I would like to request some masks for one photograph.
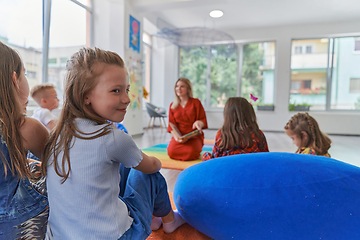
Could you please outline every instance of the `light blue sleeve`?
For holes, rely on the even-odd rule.
[[[133,140],[131,136],[120,130],[113,128],[111,133],[106,135],[106,140],[105,144],[107,153],[109,158],[109,160],[122,163],[125,167],[130,168],[135,167],[142,161],[143,157],[142,152],[137,146]]]

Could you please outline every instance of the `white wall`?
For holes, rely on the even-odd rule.
[[[244,29],[240,30],[234,29],[225,30],[239,42],[260,41],[276,41],[276,58],[274,103],[275,107],[275,112],[258,111],[257,115],[260,128],[265,131],[283,131],[284,127],[287,122],[295,112],[288,112],[289,93],[291,74],[290,69],[291,47],[291,39],[344,36],[347,35],[360,35],[360,24],[357,20],[356,22],[351,22],[320,24],[300,25],[281,27]],[[165,48],[158,51],[164,51],[160,54],[153,54],[153,71],[160,71],[155,73],[156,77],[153,77],[152,84],[158,86],[163,83],[165,89],[153,91],[156,96],[153,102],[159,104],[163,103],[162,107],[168,107],[174,95],[174,83],[178,77],[178,71],[170,72],[178,62],[178,57],[175,58],[174,52]],[[322,130],[329,134],[339,134],[360,135],[360,113],[343,111],[339,112],[311,111],[310,113],[318,122]],[[222,109],[215,111],[207,111],[207,116],[209,128],[217,129],[220,128],[223,122]],[[165,54],[164,58],[161,54]]]
[[[142,16],[134,12],[127,0],[94,0],[94,46],[107,50],[113,51],[117,53],[126,61],[128,50],[129,52],[129,16],[130,14],[138,20],[140,21],[140,26],[142,29]],[[142,109],[135,109],[129,108],[123,123],[130,135],[143,134],[142,119]],[[140,55],[142,54],[142,47],[140,43],[141,48]]]

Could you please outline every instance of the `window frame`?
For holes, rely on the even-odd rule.
[[[42,15],[43,21],[43,54],[42,83],[46,83],[49,82],[48,75],[48,68],[49,52],[50,32],[51,14],[52,0],[42,0],[43,4],[43,17]],[[94,47],[94,22],[93,9],[94,3],[93,5],[93,0],[89,0],[90,2],[90,7],[83,4],[76,0],[68,0],[76,4],[80,7],[84,9],[89,13],[90,17],[90,47]]]
[[[150,44],[144,41],[143,40],[143,36],[141,37],[143,46],[141,47],[144,47],[144,45],[150,49],[150,67],[149,65],[150,71],[150,78],[149,89],[147,89],[149,93],[148,98],[149,101],[148,102],[151,102],[152,83],[152,71],[153,63],[152,59],[153,55],[153,48],[152,43],[153,45],[153,40],[151,34],[150,34],[145,31],[144,30],[142,34],[145,34],[149,36],[150,40]],[[142,86],[144,86],[144,84],[145,80],[143,76],[142,77]],[[146,110],[146,107],[144,103],[143,105],[143,109]],[[147,101],[144,100],[143,102],[147,102]],[[144,52],[143,50],[142,53]],[[144,60],[144,55],[143,58]],[[144,69],[143,71],[145,72]],[[144,67],[144,64],[143,65]]]

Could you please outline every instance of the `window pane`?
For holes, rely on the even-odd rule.
[[[77,51],[82,47],[86,46],[90,46],[90,17],[88,11],[71,1],[57,0],[53,0],[51,10],[50,38],[49,47],[48,78],[48,82],[54,84],[56,87],[59,99],[62,100],[64,89],[63,83],[66,71],[65,69],[67,60],[69,59],[71,55]]]
[[[1,1],[0,16],[0,41],[16,50],[22,59],[25,69],[30,88],[34,87],[36,85],[41,83],[42,79],[42,1],[34,0],[14,0],[10,1]],[[29,96],[29,102],[28,109],[34,109],[37,105],[35,101]],[[26,19],[26,21],[21,21],[21,19]]]
[[[207,65],[208,59],[206,58],[208,49],[207,47],[195,47],[185,50],[180,47],[180,76],[187,78],[191,81],[193,88],[193,96],[201,100],[201,101],[205,106],[206,92],[206,81]]]
[[[325,110],[326,102],[326,88],[328,53],[328,39],[308,39],[304,40],[293,40],[292,45],[294,50],[291,57],[291,77],[290,104],[299,105],[306,104],[311,105],[311,110]],[[301,46],[306,46],[306,53],[300,54],[296,50],[296,48]]]
[[[274,80],[275,58],[275,42],[264,42],[260,43],[255,43],[247,44],[243,45],[243,61],[242,65],[241,88],[241,96],[245,98],[251,102],[250,95],[251,94],[259,99],[253,104],[258,105],[272,105],[274,102]]]
[[[237,80],[238,64],[237,49],[229,45],[220,45],[216,46],[211,46],[211,93],[210,107],[224,107],[225,103],[229,97],[235,97],[237,88]]]
[[[360,71],[360,54],[354,51],[356,44],[356,37],[346,37],[342,38],[334,38],[334,59],[332,77],[331,105],[331,109],[360,109],[360,91],[359,87]]]

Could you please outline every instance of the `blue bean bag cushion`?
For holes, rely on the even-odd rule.
[[[178,176],[173,195],[176,206],[182,217],[192,226],[203,233],[216,240],[236,239],[253,240],[273,240],[297,239],[305,240],[318,239],[345,240],[360,239],[360,168],[327,157],[288,153],[253,153],[223,157],[200,163],[186,169]]]

